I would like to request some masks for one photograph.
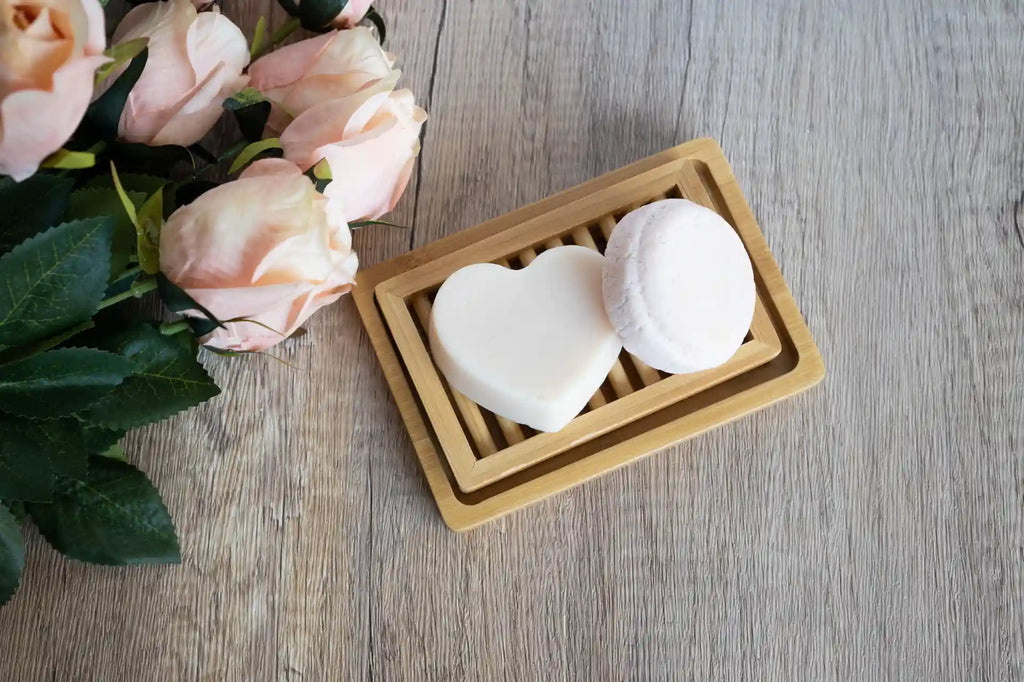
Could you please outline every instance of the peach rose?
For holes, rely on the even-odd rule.
[[[0,172],[20,181],[32,175],[43,159],[60,148],[78,126],[92,98],[95,69],[110,60],[103,56],[105,41],[103,9],[97,0],[0,0]]]
[[[114,33],[114,44],[142,37],[149,38],[149,53],[145,69],[129,96],[119,124],[119,134],[124,140],[152,145],[176,144],[185,146],[195,143],[211,129],[221,115],[223,100],[246,86],[247,78],[242,73],[249,61],[247,41],[239,28],[213,7],[211,11],[198,13],[190,0],[167,0],[138,5],[126,14]]]
[[[392,69],[393,58],[382,50],[369,29],[358,27],[348,31],[332,32],[288,46],[255,62],[250,70],[251,84],[265,94],[274,105],[266,132],[280,135],[285,157],[305,170],[327,158],[334,180],[327,190],[330,195],[343,200],[349,220],[373,219],[392,209],[407,184],[419,145],[419,131],[427,116],[408,90],[393,90],[401,72]]]
[[[203,340],[207,344],[225,350],[248,351],[267,349],[293,333],[316,310],[336,300],[350,289],[359,263],[351,247],[351,234],[338,201],[322,196],[294,164],[281,159],[263,159],[252,164],[239,178],[209,191],[174,212],[162,229],[160,240],[160,265],[165,275],[226,324]],[[243,321],[226,322],[241,318],[259,323]]]

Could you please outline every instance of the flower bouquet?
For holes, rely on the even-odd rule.
[[[250,40],[216,6],[173,0],[137,4],[121,18],[108,41],[101,0],[0,0],[0,329],[0,605],[16,591],[24,564],[23,525],[30,520],[52,546],[71,559],[106,565],[178,562],[179,548],[174,526],[156,489],[118,444],[129,430],[172,416],[218,395],[219,390],[198,359],[206,352],[229,355],[260,352],[302,331],[304,320],[351,289],[357,267],[350,230],[375,223],[394,206],[409,180],[425,116],[408,90],[396,89],[399,73],[381,46],[386,28],[380,16],[363,0],[280,0],[291,19],[272,35],[261,17]],[[207,135],[226,111],[233,115],[235,135]],[[318,35],[278,47],[299,26]],[[159,296],[169,314],[151,305],[136,299]]]

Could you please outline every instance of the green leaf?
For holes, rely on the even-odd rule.
[[[36,174],[18,184],[9,177],[0,178],[0,213],[3,217],[3,222],[0,228],[0,254],[6,253],[29,238],[60,221],[68,206],[68,202],[74,185],[73,179],[44,174]]]
[[[44,447],[25,426],[28,420],[18,420],[7,418],[0,418],[0,425],[3,429],[3,437],[0,441],[0,497],[12,500],[51,501],[54,483],[54,473],[49,456]]]
[[[86,415],[91,422],[109,427],[129,429],[164,419],[184,410],[202,403],[219,393],[219,389],[190,351],[173,338],[163,335],[151,325],[142,325],[111,339],[109,348],[127,358],[133,365],[132,374],[108,396],[97,403]]]
[[[62,348],[35,355],[0,366],[0,410],[15,415],[33,418],[42,418],[64,416],[87,408],[114,390],[132,372],[133,364],[117,354],[100,350],[84,348]]]
[[[229,169],[229,174],[233,174],[237,172],[250,162],[263,153],[269,150],[276,149],[281,149],[281,144],[279,138],[274,137],[254,142],[245,147],[232,163]]]
[[[11,500],[51,501],[55,476],[81,477],[86,475],[88,458],[100,445],[104,449],[111,446],[106,439],[100,440],[89,436],[83,423],[74,418],[36,420],[0,415],[0,429],[5,437],[0,442],[0,497]]]
[[[25,559],[25,546],[19,521],[5,505],[0,504],[0,607],[8,602],[19,587]]]
[[[246,139],[252,142],[259,141],[262,137],[265,126],[271,110],[271,103],[264,95],[254,88],[246,88],[223,101],[223,108],[233,113],[241,131]]]
[[[110,165],[111,177],[116,193],[124,211],[132,224],[137,230],[139,224],[138,213],[135,206],[128,195],[121,182],[119,176],[115,163],[111,160]]]
[[[105,290],[109,269],[113,218],[102,217],[68,222],[51,229],[26,241],[0,258],[0,350],[44,338],[87,319],[95,312]]]
[[[267,35],[267,20],[265,16],[261,15],[257,20],[251,45],[250,52],[250,58],[254,60],[262,54],[263,48]]]
[[[23,441],[32,443],[38,451],[39,455],[46,458],[54,475],[73,476],[84,476],[87,469],[87,462],[90,455],[95,454],[95,450],[90,449],[91,445],[82,422],[73,417],[47,420],[32,420],[0,415],[0,422],[5,434],[17,434]]]
[[[118,444],[114,444],[104,451],[98,454],[97,456],[112,459],[123,462],[127,462],[126,454],[122,447]]]
[[[159,246],[160,232],[163,226],[163,189],[153,193],[146,201],[138,211],[137,236],[137,253],[140,265],[147,274],[156,274],[159,270]]]
[[[20,525],[23,525],[25,520],[27,517],[27,512],[25,508],[24,502],[16,500],[7,500],[0,498],[0,505],[5,505]]]
[[[86,112],[83,121],[83,125],[87,132],[107,140],[112,140],[117,137],[119,121],[126,102],[130,92],[142,74],[148,60],[148,48],[144,48],[138,55],[133,58],[128,66],[107,91],[91,103]]]
[[[370,21],[377,30],[379,42],[382,46],[386,38],[386,25],[383,16],[372,5],[364,16],[364,19]]]
[[[115,189],[98,187],[85,187],[72,193],[66,215],[67,219],[78,219],[102,216],[110,216],[114,218],[110,272],[112,277],[118,275],[125,269],[136,246],[136,230]],[[148,195],[144,192],[129,190],[124,192],[136,211],[144,203]]]
[[[41,163],[40,167],[45,168],[73,170],[90,168],[94,166],[96,161],[94,153],[82,151],[72,151],[62,148],[52,154]]]
[[[74,337],[95,327],[94,321],[89,319],[50,337],[0,353],[0,365],[29,357],[56,347]]]
[[[157,277],[159,295],[167,308],[176,314],[189,314],[189,322],[195,336],[201,337],[213,332],[216,328],[225,326],[209,310],[200,304],[186,292],[166,278],[161,272]],[[197,312],[203,316],[196,315]]]
[[[88,423],[84,423],[83,427],[83,436],[85,449],[88,455],[99,455],[118,443],[126,435],[126,430],[122,429],[111,429]]]
[[[95,78],[95,82],[97,85],[130,60],[134,59],[137,56],[147,47],[149,40],[146,36],[122,42],[122,43],[112,46],[106,50],[105,54],[113,60],[103,65],[96,71]]]
[[[29,514],[47,541],[66,556],[80,561],[113,566],[174,563],[180,562],[180,552],[173,524],[158,492],[143,473],[127,463],[104,457],[95,457],[90,460],[88,474],[83,480],[61,479],[52,503],[28,505]]]

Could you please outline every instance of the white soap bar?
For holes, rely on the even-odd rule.
[[[621,351],[620,341],[604,310],[601,287],[604,258],[599,253],[579,246],[562,246],[545,251],[527,267],[517,271],[494,264],[474,264],[456,271],[441,285],[433,304],[428,337],[434,360],[451,386],[473,401],[499,415],[541,431],[559,431],[577,415],[602,384]]]
[[[685,199],[669,199],[648,204],[624,216],[612,232],[605,251],[607,261],[602,285],[607,312],[626,349],[650,366],[669,373],[689,373],[712,368],[729,360],[741,346],[752,321],[756,295],[751,263],[740,238],[730,224],[713,211]]]

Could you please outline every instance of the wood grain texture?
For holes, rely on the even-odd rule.
[[[126,449],[160,486],[181,532],[185,561],[181,567],[108,570],[69,564],[32,534],[24,589],[0,614],[0,680],[622,679],[1022,679],[1024,663],[1024,6],[1013,0],[889,0],[674,2],[380,0],[406,80],[430,112],[419,170],[394,218],[414,230],[361,232],[356,241],[364,263],[375,263],[686,140],[707,134],[721,142],[830,369],[824,384],[805,394],[466,535],[448,532],[436,511],[351,300],[315,318],[309,334],[281,352],[299,371],[265,360],[210,362],[227,394],[203,409],[131,436]],[[226,8],[249,30],[268,0],[236,0]]]

